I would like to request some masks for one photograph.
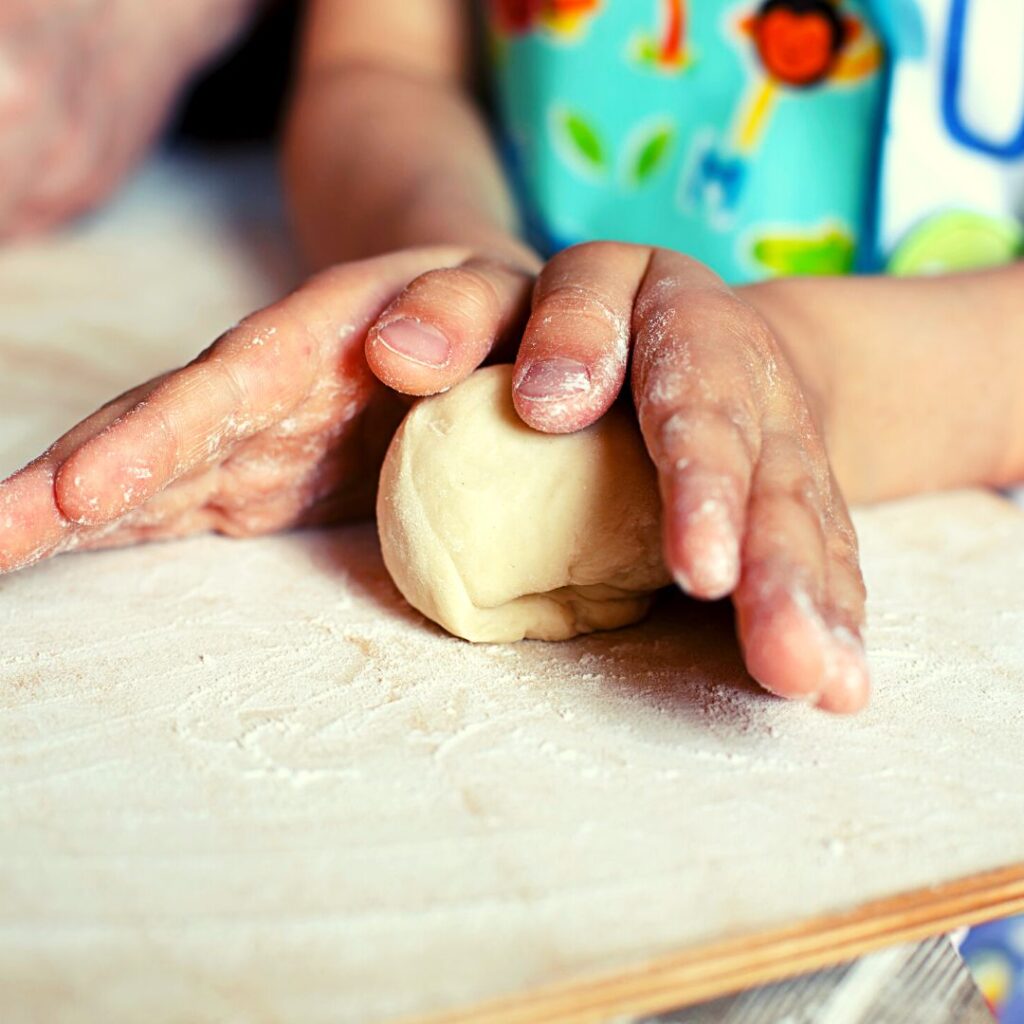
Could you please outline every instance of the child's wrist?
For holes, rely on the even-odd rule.
[[[1024,263],[1016,266],[940,279],[843,278],[781,279],[738,290],[766,318],[804,387],[825,438],[832,467],[847,500],[854,503],[875,501],[920,491],[963,486],[1001,486],[1024,480],[1024,401],[1020,400],[1024,375],[1024,307],[1020,300]]]
[[[448,208],[424,209],[420,207],[391,211],[392,215],[376,221],[372,233],[350,231],[340,234],[330,222],[315,221],[310,223],[308,218],[293,217],[302,254],[312,270],[340,262],[370,258],[392,252],[438,245],[466,247],[482,257],[506,263],[532,274],[539,272],[544,262],[538,253],[512,230],[495,223],[473,211]]]
[[[835,361],[827,339],[823,337],[801,302],[791,280],[786,278],[740,287],[738,292],[763,318],[796,375],[819,428],[828,443],[833,440],[841,425],[837,420],[838,403],[836,394],[840,376],[835,371]]]
[[[540,255],[518,235],[514,226],[501,224],[476,210],[456,205],[433,204],[430,208],[420,207],[396,216],[389,231],[382,234],[390,240],[389,249],[417,248],[425,245],[450,244],[466,246],[483,256],[506,262],[533,273],[539,272],[543,263]]]

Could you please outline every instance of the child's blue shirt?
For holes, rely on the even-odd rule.
[[[913,273],[1002,263],[1021,254],[1024,195],[1024,0],[491,0],[492,58],[505,150],[532,238],[547,253],[587,238],[616,239],[676,248],[707,263],[733,283],[792,273],[840,273],[860,269]]]

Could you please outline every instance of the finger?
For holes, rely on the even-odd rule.
[[[465,250],[439,247],[333,268],[315,276],[288,297],[252,315],[227,333],[192,364],[166,378],[154,392],[73,453],[56,473],[55,494],[62,513],[74,522],[93,525],[109,523],[145,503],[175,479],[231,450],[237,443],[286,417],[308,394],[321,375],[337,375],[353,404],[367,397],[373,382],[361,354],[366,330],[396,290],[425,268],[465,259]]]
[[[535,289],[533,309],[521,343],[513,380],[514,404],[522,420],[537,429],[554,433],[571,432],[593,423],[611,406],[623,386],[628,360],[633,303],[650,257],[650,248],[616,243],[589,243],[561,251],[543,268]]]
[[[743,554],[743,576],[734,596],[740,636],[749,672],[766,688],[782,696],[808,700],[834,711],[854,711],[865,704],[868,692],[867,668],[859,636],[863,612],[863,592],[858,598],[856,555],[848,550],[852,527],[846,532],[842,513],[835,528],[830,520],[836,514],[828,480],[810,464],[807,452],[788,429],[766,434],[763,454],[753,478]]]
[[[213,471],[205,470],[180,479],[156,495],[147,503],[110,523],[97,526],[77,526],[76,540],[73,546],[75,550],[88,551],[184,537],[196,533],[215,531],[222,527],[221,516],[217,506],[208,502],[216,487],[216,479]]]
[[[311,340],[303,350],[276,340],[279,328],[286,334],[296,328],[273,307],[253,316],[223,337],[197,361],[169,376],[146,400],[135,405],[105,430],[69,456],[55,478],[55,496],[64,515],[82,525],[96,525],[113,521],[145,503],[174,480],[287,414],[308,392],[315,367]]]
[[[862,635],[865,618],[866,589],[860,565],[857,536],[846,506],[834,478],[830,478],[830,492],[832,500],[826,512],[826,550],[828,581],[825,615],[837,642],[827,684],[820,703],[827,710],[843,713],[855,711],[866,705],[870,695],[870,677]]]
[[[294,524],[300,516],[306,494],[310,490],[309,471],[302,460],[283,460],[258,456],[245,457],[241,446],[226,462],[194,471],[176,480],[142,506],[131,511],[112,523],[96,527],[79,527],[75,549],[84,551],[178,538],[201,532],[216,532],[233,537],[249,537],[280,530]]]
[[[682,590],[704,599],[720,598],[733,590],[740,574],[740,542],[753,469],[760,451],[761,394],[769,388],[770,354],[751,315],[710,271],[677,253],[656,251],[638,294],[634,318],[635,344],[631,386],[645,443],[657,469],[664,508],[663,527],[666,564]]]
[[[489,354],[494,345],[520,327],[527,313],[534,270],[502,261],[474,257],[455,267],[433,270],[415,279],[382,315],[368,333],[365,357],[376,376],[389,387],[407,394],[426,395],[446,390],[469,375]]]
[[[147,397],[160,383],[160,377],[105,405],[64,435],[41,456],[0,484],[0,572],[8,572],[24,567],[52,554],[78,546],[81,542],[83,529],[64,515],[55,498],[54,480],[58,470],[69,454],[101,432],[133,406]]]

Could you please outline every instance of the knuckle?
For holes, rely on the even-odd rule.
[[[776,340],[771,329],[760,313],[747,303],[731,293],[721,300],[723,304],[717,314],[723,331],[727,332],[732,343],[745,353],[752,366],[768,370],[770,376],[774,376],[776,361],[778,357]]]
[[[212,360],[207,364],[214,386],[225,390],[229,396],[231,409],[240,410],[248,405],[248,389],[237,368],[231,360],[223,358],[217,358]]]
[[[383,325],[412,313],[417,316],[423,314],[425,319],[434,320],[447,317],[462,320],[490,319],[500,314],[503,304],[501,295],[492,277],[480,270],[472,267],[460,266],[429,271],[412,281],[381,318],[379,323]]]
[[[752,501],[758,508],[758,514],[772,518],[797,515],[813,524],[815,530],[821,537],[824,546],[828,540],[828,502],[819,483],[808,466],[795,442],[790,440],[791,452],[780,451],[777,442],[766,470],[763,463]]]
[[[641,429],[645,436],[652,440],[654,449],[663,459],[671,459],[692,448],[695,441],[696,425],[694,417],[685,409],[650,411],[650,406],[641,407],[639,418]]]
[[[173,474],[179,471],[185,456],[182,441],[176,420],[171,416],[163,403],[157,402],[148,407],[148,415],[152,418],[155,434],[165,442],[159,446],[161,451],[167,452],[169,468]]]
[[[656,448],[667,457],[676,458],[688,452],[715,453],[721,458],[752,465],[756,462],[760,446],[759,432],[756,420],[748,409],[737,403],[691,403],[682,398],[672,402],[643,402],[638,405],[641,428],[646,436],[654,439]]]
[[[543,308],[546,312],[563,311],[576,315],[589,310],[598,310],[606,314],[611,308],[605,296],[592,286],[579,282],[564,281],[557,284],[545,291],[537,308]]]
[[[215,531],[226,536],[239,539],[254,537],[273,532],[283,524],[265,508],[255,504],[242,506],[228,507],[221,505],[212,505],[209,509]]]
[[[602,334],[613,332],[618,338],[628,327],[628,317],[624,311],[616,311],[608,297],[592,286],[575,282],[566,282],[558,284],[546,291],[533,310],[532,321],[534,326],[546,327],[555,319],[569,318],[573,321],[574,333],[581,333],[582,321],[592,325]]]
[[[717,311],[730,294],[721,279],[709,268],[692,257],[670,249],[656,248],[650,250],[650,257],[647,274],[637,301],[637,313],[643,319],[654,316],[681,302],[688,308],[698,303]]]
[[[851,625],[858,629],[864,622],[867,599],[867,590],[862,576],[859,571],[847,572],[845,568],[839,568],[832,562],[828,566],[828,576],[827,585],[829,606]]]
[[[843,514],[832,525],[832,532],[837,544],[842,546],[845,551],[849,552],[850,557],[855,565],[859,565],[860,551],[859,539],[855,529],[844,509]]]
[[[790,509],[796,509],[815,521],[820,526],[823,521],[823,505],[819,489],[811,477],[802,474],[797,477],[769,492],[769,496],[781,505]]]
[[[646,248],[632,243],[597,240],[578,243],[562,250],[553,257],[549,265],[556,268],[560,267],[564,263],[573,264],[581,260],[590,261],[596,259],[602,259],[632,253]]]
[[[829,531],[828,544],[828,551],[831,561],[847,574],[852,581],[856,581],[862,591],[864,586],[856,537],[852,530],[837,529],[834,524]]]

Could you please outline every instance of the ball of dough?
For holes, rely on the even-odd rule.
[[[511,642],[526,638],[559,640],[595,630],[617,628],[639,620],[648,609],[653,592],[670,581],[662,561],[659,524],[660,503],[654,470],[631,416],[615,408],[592,427],[571,435],[544,435],[522,424],[512,405],[512,366],[493,366],[477,372],[446,394],[422,400],[409,412],[392,442],[383,467],[376,507],[384,562],[399,589],[412,606],[454,634],[475,642]]]

